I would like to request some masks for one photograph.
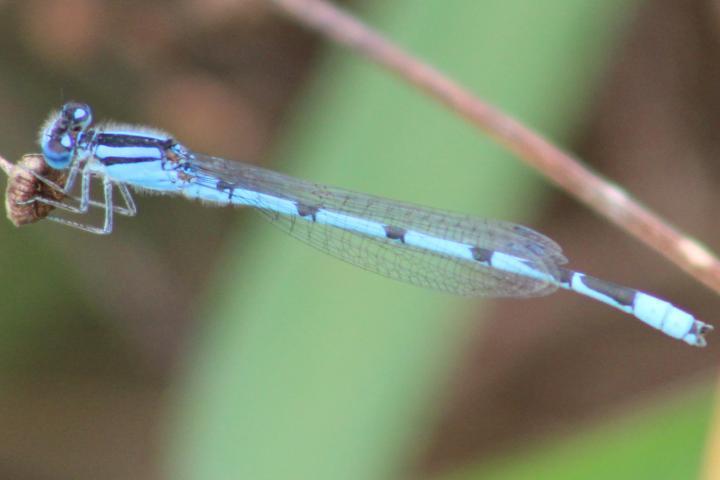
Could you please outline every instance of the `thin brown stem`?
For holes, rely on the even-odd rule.
[[[476,97],[471,92],[436,69],[408,53],[346,12],[323,0],[272,0],[278,7],[301,23],[377,63],[448,107],[476,127],[494,138],[557,185],[609,220],[664,256],[711,289],[720,292],[720,262],[707,248],[670,225],[653,212],[633,199],[621,188],[591,170],[574,157],[510,116]]]

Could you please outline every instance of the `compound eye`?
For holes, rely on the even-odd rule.
[[[62,109],[62,115],[68,122],[70,129],[77,132],[86,128],[92,121],[92,113],[90,107],[86,104],[75,102],[67,102]]]
[[[88,129],[92,121],[92,112],[88,105],[77,102],[69,102],[64,105],[60,111],[51,115],[41,130],[39,142],[44,156],[49,166],[55,169],[63,169],[68,168],[73,156],[78,140],[84,135],[84,131]]]
[[[43,140],[41,142],[42,152],[48,164],[55,169],[66,169],[70,161],[75,143],[74,137],[69,133],[61,133],[49,131],[45,133]]]

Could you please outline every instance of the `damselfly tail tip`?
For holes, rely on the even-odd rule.
[[[686,338],[689,344],[700,347],[704,347],[708,344],[705,338],[705,335],[713,331],[714,327],[713,326],[700,321],[696,320],[691,330]]]

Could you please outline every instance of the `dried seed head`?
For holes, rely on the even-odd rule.
[[[5,199],[7,218],[16,226],[30,224],[47,217],[54,207],[38,202],[23,204],[17,203],[27,201],[37,196],[59,201],[63,200],[64,195],[42,182],[28,171],[31,171],[55,183],[63,185],[67,177],[67,170],[56,170],[49,167],[41,154],[31,154],[23,157],[18,164],[14,165],[9,174]]]

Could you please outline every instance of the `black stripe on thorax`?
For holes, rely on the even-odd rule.
[[[164,150],[173,146],[175,142],[172,138],[160,138],[135,134],[98,133],[97,133],[94,140],[97,145],[103,145],[111,147],[132,147],[136,146],[147,147],[156,147]]]
[[[131,164],[156,161],[165,158],[167,153],[175,144],[174,138],[161,138],[150,136],[145,136],[138,134],[110,133],[97,133],[93,139],[97,158],[105,165],[109,166],[121,164]],[[146,148],[153,148],[157,150],[157,156],[137,156],[135,157],[127,155],[107,156],[101,156],[98,150],[102,147],[121,148],[127,148],[129,149],[137,147]]]
[[[151,162],[158,161],[158,158],[152,157],[103,157],[101,160],[102,164],[109,166],[116,165],[133,164],[147,162]]]

